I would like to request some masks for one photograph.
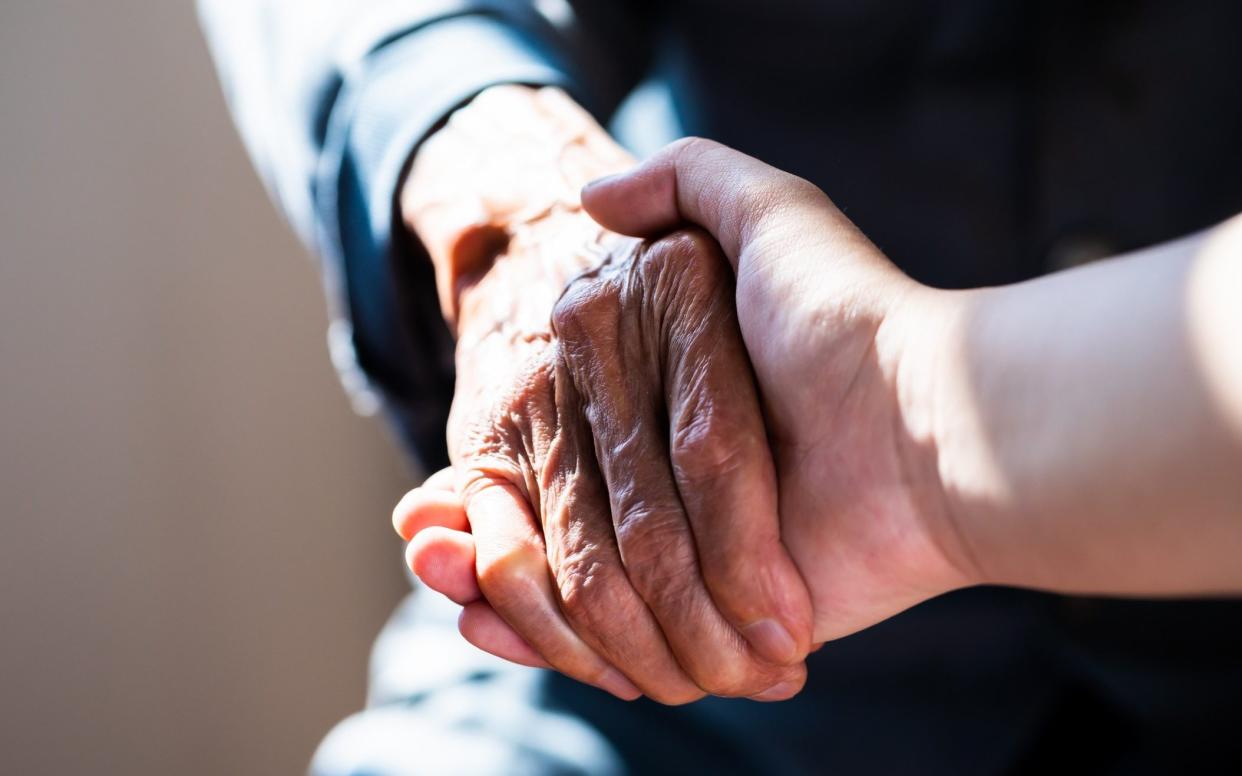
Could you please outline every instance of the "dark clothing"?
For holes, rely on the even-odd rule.
[[[444,423],[451,394],[451,343],[439,315],[429,266],[392,222],[394,190],[411,151],[442,117],[485,86],[505,82],[561,85],[603,120],[643,77],[666,81],[684,132],[714,138],[816,182],[900,267],[929,285],[962,287],[1014,282],[1088,258],[1180,237],[1242,211],[1242,2],[904,0],[882,3],[714,0],[575,2],[576,24],[566,24],[560,3],[271,0],[241,5],[202,0],[201,7],[239,124],[264,177],[300,231],[322,256],[340,320],[334,356],[363,405],[378,395],[426,466],[444,462]],[[682,710],[623,704],[557,677],[541,679],[542,708],[566,708],[593,723],[632,772],[1021,773],[1076,766],[1095,772],[1189,772],[1242,767],[1242,738],[1231,733],[1242,720],[1242,604],[1231,602],[1105,602],[987,588],[949,595],[825,648],[812,659],[810,685],[796,701],[774,705],[712,700]]]

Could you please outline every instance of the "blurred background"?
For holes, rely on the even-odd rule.
[[[0,486],[4,533],[0,543],[0,772],[30,774],[270,774],[303,772],[317,742],[334,722],[362,705],[369,644],[403,589],[399,544],[389,525],[390,506],[416,479],[378,423],[353,416],[327,358],[323,298],[314,266],[271,207],[234,134],[190,2],[5,0],[0,6]]]

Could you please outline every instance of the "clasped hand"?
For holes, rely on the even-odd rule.
[[[925,448],[922,410],[902,386],[919,378],[920,359],[906,357],[937,312],[935,298],[897,271],[816,188],[708,140],[680,141],[638,168],[587,187],[578,206],[577,186],[629,164],[619,151],[600,152],[602,131],[560,95],[511,88],[479,98],[467,111],[503,110],[513,126],[553,121],[581,158],[606,159],[550,184],[549,208],[521,221],[511,208],[461,210],[436,195],[435,146],[416,164],[405,206],[437,265],[446,316],[456,324],[458,382],[448,434],[453,465],[407,495],[394,511],[394,525],[409,542],[408,562],[426,584],[464,606],[459,629],[473,644],[518,663],[550,667],[628,699],[643,694],[665,703],[685,703],[707,694],[780,700],[800,691],[811,645],[863,628],[926,598],[973,581],[972,565],[943,508],[933,452]],[[451,146],[478,120],[467,114],[432,139]],[[490,166],[491,203],[517,200]],[[586,268],[568,278],[547,267]]]

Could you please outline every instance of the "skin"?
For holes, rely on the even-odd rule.
[[[689,222],[709,230],[737,273],[737,317],[760,387],[779,484],[781,533],[812,593],[816,641],[842,637],[942,592],[973,584],[1005,584],[1063,592],[1121,595],[1238,595],[1242,586],[1242,352],[1235,339],[1242,326],[1242,217],[1175,243],[1027,283],[965,292],[937,291],[906,279],[813,185],[717,144],[697,139],[677,143],[630,172],[595,183],[581,194],[586,208],[600,223],[625,234],[651,236]],[[419,536],[411,558],[433,588],[472,573],[459,552]],[[420,510],[397,510],[402,535],[412,536],[428,519]],[[419,566],[425,552],[443,552],[435,570]]]
[[[467,520],[474,539],[446,538],[456,551],[469,554],[477,585],[450,591],[464,607],[461,631],[474,643],[527,664],[547,665],[627,699],[643,694],[665,703],[684,703],[709,694],[777,699],[796,694],[805,680],[804,658],[810,647],[811,607],[807,589],[781,540],[776,507],[776,480],[753,378],[732,305],[732,274],[710,238],[690,231],[646,244],[605,231],[582,211],[576,192],[584,181],[631,163],[594,122],[559,92],[498,86],[460,110],[420,148],[401,196],[402,215],[432,256],[443,312],[457,333],[457,383],[448,431],[454,485],[465,511],[447,509],[440,492],[412,504],[434,503],[442,528],[459,530]],[[721,551],[741,544],[752,548],[745,557]],[[494,633],[507,634],[499,647],[489,641]]]

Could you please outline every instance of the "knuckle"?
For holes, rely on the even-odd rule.
[[[460,494],[467,505],[481,492],[494,485],[495,469],[484,464],[493,447],[498,448],[502,447],[490,438],[482,441],[476,446],[480,449],[473,454],[477,456],[479,460],[471,461],[469,466],[465,468],[460,484]],[[484,435],[479,433],[479,438]]]
[[[765,179],[750,185],[749,190],[751,209],[765,215],[770,214],[778,209],[790,198],[793,191],[788,181]]]
[[[828,200],[823,191],[807,180],[793,175],[783,174],[764,178],[748,185],[747,190],[748,207],[743,215],[745,228],[754,230],[758,225],[775,223],[772,219],[801,205],[812,203],[824,204]]]
[[[562,561],[556,570],[557,584],[566,616],[576,623],[584,623],[596,626],[600,621],[623,620],[629,608],[622,581],[616,568],[592,554],[575,554]]]
[[[736,470],[743,462],[742,452],[727,418],[713,406],[714,399],[708,395],[689,400],[683,408],[670,434],[670,454],[675,472],[680,480],[693,485],[715,480]]]
[[[464,505],[469,509],[472,503],[482,494],[495,488],[513,488],[524,495],[525,483],[522,470],[518,460],[518,448],[513,439],[488,427],[486,437],[482,431],[477,437],[478,441],[463,469],[458,491]]]
[[[630,263],[629,271],[634,280],[629,286],[638,291],[643,297],[659,299],[662,295],[666,278],[675,274],[674,262],[670,261],[668,246],[663,244],[664,237],[654,242],[643,245],[637,250]]]
[[[551,318],[553,330],[557,338],[565,342],[595,341],[615,319],[620,306],[620,295],[615,285],[593,276],[580,276],[570,281],[553,307]]]
[[[644,563],[658,558],[669,549],[669,545],[681,545],[685,532],[679,506],[648,501],[642,498],[632,498],[624,502],[614,505],[616,520],[614,528],[623,558],[627,565],[632,561]]]
[[[708,266],[717,264],[718,248],[714,240],[702,229],[691,227],[677,230],[662,237],[653,243],[653,247],[679,261],[688,264]]]
[[[480,556],[476,559],[476,571],[479,588],[488,602],[497,608],[505,608],[511,605],[519,605],[528,600],[533,591],[538,591],[539,575],[546,573],[546,562],[538,548],[522,543]]]
[[[740,666],[738,660],[729,660],[700,676],[696,676],[696,681],[707,694],[718,697],[737,697],[745,693],[745,689],[748,685],[746,679],[747,672],[744,667]]]
[[[731,309],[731,271],[714,240],[698,229],[683,229],[660,238],[641,250],[635,264],[635,271],[643,282],[643,287],[670,301],[676,298],[675,317],[688,323],[696,316],[708,314],[714,310]]]
[[[823,203],[830,202],[825,192],[819,187],[807,179],[791,174],[787,174],[782,182],[780,187],[783,191],[786,197],[797,200],[813,201]]]
[[[660,561],[650,564],[649,568],[637,574],[636,587],[640,585],[644,599],[653,611],[661,613],[666,619],[671,615],[678,615],[686,610],[692,603],[697,594],[697,567],[688,567],[678,562],[668,562]]]
[[[448,435],[460,459],[461,471],[458,482],[464,494],[471,495],[492,485],[506,482],[516,484],[520,479],[519,453],[523,448],[526,430],[518,419],[517,410],[526,411],[532,402],[524,402],[511,390],[510,394],[460,413],[456,402],[450,417]]]
[[[656,702],[666,706],[682,706],[700,700],[708,694],[700,688],[693,686],[681,688],[656,687],[646,692],[647,697]]]
[[[669,274],[683,275],[688,272],[693,272],[696,278],[713,277],[717,266],[718,250],[714,241],[707,233],[697,227],[686,227],[666,234],[638,249],[636,259],[637,267],[645,278],[657,278]]]
[[[698,679],[699,686],[708,694],[719,697],[745,697],[757,694],[771,686],[775,680],[771,673],[760,669],[745,658],[739,656],[716,667],[705,676]]]
[[[660,611],[674,611],[683,606],[692,593],[697,589],[698,563],[694,548],[685,535],[685,529],[674,520],[669,510],[634,507],[626,512],[617,526],[617,535],[629,579],[642,598],[654,609]]]
[[[702,154],[712,152],[722,147],[720,143],[703,137],[691,135],[674,141],[668,148],[670,153],[677,158],[692,158]]]

